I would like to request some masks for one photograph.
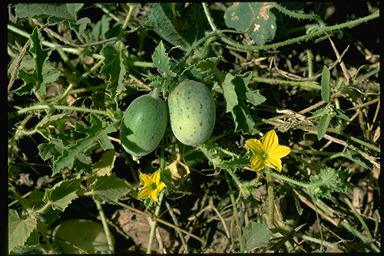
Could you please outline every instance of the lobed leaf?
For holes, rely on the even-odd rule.
[[[101,176],[96,178],[94,182],[90,185],[91,191],[95,199],[100,201],[103,203],[109,203],[114,204],[118,202],[118,200],[127,195],[127,193],[131,190],[131,186],[124,180],[117,177],[113,175],[107,176]]]
[[[102,155],[99,161],[92,167],[93,171],[94,174],[95,172],[97,176],[101,176],[110,175],[112,174],[112,170],[114,166],[114,163],[116,158],[115,151],[112,149],[105,151]]]
[[[82,131],[87,133],[87,137],[77,140],[75,144],[65,147],[63,154],[56,159],[53,164],[53,174],[57,173],[64,168],[72,169],[75,160],[88,164],[89,163],[88,158],[84,159],[84,152],[98,145],[99,145],[105,150],[114,148],[108,137],[109,133],[116,131],[116,128],[111,124],[107,124],[103,122],[94,115],[92,113],[90,119],[91,123],[91,127],[85,127],[79,124],[75,127],[81,131]]]
[[[246,134],[254,134],[256,131],[255,127],[255,123],[249,112],[249,111],[246,105],[246,100],[250,101],[254,105],[258,105],[265,101],[265,98],[260,94],[258,90],[250,90],[248,87],[251,77],[250,71],[242,76],[234,76],[228,73],[225,77],[223,84],[222,82],[223,94],[226,101],[226,113],[230,112],[232,114],[235,124],[235,131],[241,131]]]
[[[44,17],[54,17],[65,20],[76,21],[77,17],[77,13],[81,8],[85,4],[79,3],[71,3],[63,4],[51,3],[47,4],[43,3],[29,3],[27,4],[17,4],[15,10],[16,16],[20,18],[27,17],[25,18]]]
[[[127,54],[125,48],[119,47],[116,45],[107,44],[109,45],[104,46],[101,52],[101,54],[105,57],[104,61],[104,65],[102,69],[102,72],[107,75],[108,79],[107,88],[106,88],[112,95],[114,97],[119,94],[125,90],[125,86],[123,82],[124,77],[126,74],[126,69],[124,63],[124,57]]]
[[[347,173],[346,171],[336,170],[332,168],[328,167],[320,170],[319,175],[315,176],[311,176],[310,181],[307,188],[310,194],[315,198],[326,198],[330,199],[332,197],[332,193],[338,192],[341,193],[346,193],[350,186],[346,181]]]
[[[166,52],[162,41],[160,41],[160,42],[156,48],[152,55],[152,60],[154,65],[157,69],[159,73],[163,75],[172,77],[176,77],[176,73],[175,73],[171,70],[170,59],[167,53]]]
[[[79,179],[72,179],[70,180],[65,180],[57,183],[51,188],[46,190],[44,196],[43,200],[51,205],[52,209],[57,209],[61,211],[64,211],[69,204],[75,199],[79,197],[77,193],[80,188],[81,180]]]
[[[24,219],[19,216],[16,210],[10,209],[8,211],[8,251],[11,252],[18,246],[24,245],[24,244],[28,239],[33,231],[37,228],[37,220],[31,216],[31,215]]]
[[[251,221],[248,225],[242,228],[242,239],[244,239],[246,248],[249,251],[262,247],[267,247],[268,243],[271,238],[271,233],[267,226],[261,223],[257,223],[253,221]]]

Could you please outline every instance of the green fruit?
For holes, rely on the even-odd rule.
[[[168,102],[171,128],[176,138],[185,145],[196,145],[204,143],[211,135],[214,128],[216,114],[214,101],[209,89],[202,83],[191,80],[185,80],[176,87],[169,95]]]
[[[81,219],[71,219],[65,221],[57,226],[53,232],[54,242],[59,248],[63,253],[74,254],[85,253],[108,252],[108,245],[107,240],[102,224],[94,221]],[[114,239],[112,235],[112,242],[114,246]]]
[[[134,157],[139,157],[147,155],[156,149],[164,135],[166,129],[168,118],[167,114],[168,114],[166,105],[163,100],[154,95],[149,94],[147,95],[143,95],[135,99],[128,107],[125,112],[121,123],[120,136],[121,143],[124,149]]]

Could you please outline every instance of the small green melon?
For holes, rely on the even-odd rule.
[[[139,157],[147,155],[156,149],[164,135],[167,126],[168,118],[168,114],[167,107],[163,100],[156,96],[152,96],[150,93],[146,95],[143,95],[133,100],[124,113],[121,124],[120,133],[120,138],[123,148],[130,154],[135,157]]]
[[[71,219],[63,222],[56,227],[53,233],[54,242],[60,250],[64,253],[70,254],[89,253],[94,253],[99,252],[108,253],[108,245],[107,240],[102,224],[94,221],[82,219]],[[114,246],[114,239],[112,235],[112,242]]]
[[[203,83],[191,80],[185,80],[175,87],[169,95],[168,102],[171,128],[176,138],[184,144],[193,146],[204,143],[211,135],[213,131],[215,123],[216,113],[214,101],[210,91]]]

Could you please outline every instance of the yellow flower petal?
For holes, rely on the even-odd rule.
[[[155,202],[159,201],[158,200],[158,191],[156,190],[152,191],[150,194],[150,198]]]
[[[151,180],[149,175],[145,174],[140,172],[139,175],[140,182],[145,186],[146,186],[151,183]]]
[[[274,149],[277,145],[278,147],[278,137],[275,131],[273,130],[269,131],[264,135],[262,142],[263,147],[269,154],[269,151]]]
[[[160,171],[157,171],[153,173],[151,177],[151,180],[157,185],[159,184],[160,180]]]
[[[157,185],[157,189],[159,192],[166,186],[165,183],[161,182]]]
[[[267,158],[269,159],[265,160],[265,165],[280,172],[282,171],[282,163],[280,158]]]
[[[259,154],[259,153],[264,151],[262,143],[258,140],[256,139],[248,139],[245,144],[248,149],[254,154]]]
[[[277,145],[274,149],[269,152],[268,151],[268,156],[272,158],[282,158],[286,156],[290,153],[291,149],[289,147],[280,145]]]
[[[138,196],[140,199],[144,199],[148,198],[151,193],[151,191],[148,187],[144,187],[139,191]]]
[[[252,169],[255,169],[253,170],[258,171],[265,167],[264,160],[258,155],[253,155],[251,158],[251,165]]]

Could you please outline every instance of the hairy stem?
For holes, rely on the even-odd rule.
[[[266,172],[266,178],[267,184],[268,190],[267,188],[268,198],[268,220],[267,218],[269,228],[273,228],[274,224],[274,193],[272,177],[270,173],[271,172]]]
[[[107,116],[111,118],[112,118],[112,116],[109,112],[100,110],[92,109],[87,108],[70,106],[60,105],[55,105],[41,104],[43,105],[38,104],[40,105],[36,105],[29,107],[23,108],[17,111],[18,114],[22,114],[27,113],[31,111],[40,110],[44,110],[55,109],[60,110],[77,111],[82,112],[93,113]]]
[[[230,180],[227,173],[229,172],[225,172],[225,178],[227,182],[229,189],[230,198],[233,210],[233,214],[238,234],[238,237],[240,245],[240,252],[244,252],[244,242],[242,236],[241,228],[240,224],[240,220],[237,208],[237,206]]]
[[[202,4],[204,11],[205,14],[208,21],[210,25],[212,30],[215,31],[217,31],[217,29],[209,12],[208,8],[207,3],[203,2]]]
[[[114,248],[112,240],[111,232],[110,232],[108,224],[101,204],[98,200],[94,199],[94,201],[99,212],[99,214],[104,230],[107,240],[108,247],[109,251],[109,253],[114,253]]]

